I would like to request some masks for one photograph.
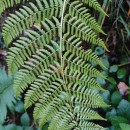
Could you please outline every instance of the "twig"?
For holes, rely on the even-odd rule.
[[[130,62],[129,62],[122,64],[118,65],[118,67],[120,67],[125,66],[130,64]]]

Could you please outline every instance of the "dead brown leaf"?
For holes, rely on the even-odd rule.
[[[7,55],[7,52],[4,50],[0,50],[0,55],[5,56]]]
[[[124,82],[120,82],[118,85],[119,93],[120,91],[121,95],[127,95],[128,93],[129,88]]]

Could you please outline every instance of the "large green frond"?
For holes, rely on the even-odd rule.
[[[107,69],[104,65],[91,49],[85,50],[82,44],[91,44],[100,46],[106,50],[107,49],[102,39],[96,34],[99,32],[104,33],[90,12],[89,7],[91,7],[97,10],[101,13],[105,14],[97,0],[49,0],[35,0],[37,1],[28,0],[26,4],[13,13],[10,14],[5,22],[2,33],[6,45],[10,47],[7,58],[8,67],[11,74],[16,73],[16,77],[14,83],[14,89],[17,96],[25,92],[25,107],[26,109],[34,104],[35,106],[33,115],[36,123],[38,123],[41,128],[46,122],[50,122],[49,130],[104,130],[104,128],[92,122],[94,120],[105,120],[96,112],[96,108],[104,107],[108,107],[98,93],[105,90],[96,82],[96,77],[107,78],[101,74],[100,71],[93,67],[92,63],[96,63],[100,67]],[[7,8],[8,8],[25,1],[17,1],[13,2],[9,0],[7,4],[3,2],[1,12]]]

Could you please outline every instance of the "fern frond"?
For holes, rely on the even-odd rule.
[[[81,56],[79,57],[83,58],[84,61],[88,61],[91,62],[96,63],[102,67],[106,69],[106,67],[104,65],[96,55],[96,54],[93,53],[91,49],[90,49],[86,51],[81,47],[82,42],[79,37],[78,39],[75,35],[71,36],[67,34],[65,34],[63,40],[65,42],[66,46],[66,50],[70,50],[71,51],[76,52],[76,56]]]
[[[71,16],[67,14],[64,18],[63,26],[63,28],[64,26],[63,30],[66,30],[64,29],[66,26],[65,25],[67,24],[67,28],[66,28],[67,30],[68,35],[76,35],[76,37],[80,37],[82,40],[87,41],[93,44],[96,44],[102,47],[106,50],[108,50],[104,44],[105,43],[101,40],[103,39],[97,38],[97,37],[96,33],[88,26],[81,21],[81,19],[77,19],[79,18],[77,16],[73,17],[71,17]]]
[[[10,52],[8,54],[8,59],[7,59],[10,72],[13,73],[17,70],[18,70],[20,66],[24,64],[24,61],[28,59],[28,57],[31,57],[31,55],[35,54],[38,49],[39,47],[39,49],[43,47],[43,45],[48,44],[49,44],[49,42],[53,39],[55,39],[56,35],[56,33],[55,33],[58,27],[54,26],[52,27],[54,28],[48,28],[48,31],[46,32],[43,30],[37,27],[37,28],[40,33],[39,35],[39,33],[35,31],[29,30],[26,32],[25,31],[26,37],[20,37],[20,39],[13,43],[13,47],[10,48]]]
[[[83,0],[81,1],[87,4],[91,7],[92,7],[105,15],[107,15],[104,10],[103,10],[101,6],[98,2],[97,0]]]
[[[105,120],[96,112],[96,108],[104,107],[108,107],[98,93],[105,90],[96,82],[96,77],[106,78],[97,69],[93,67],[92,63],[95,63],[101,67],[107,69],[104,65],[92,50],[84,50],[83,43],[87,43],[100,46],[107,50],[107,49],[103,41],[97,34],[97,32],[104,33],[94,18],[89,11],[88,6],[89,6],[97,10],[101,13],[105,14],[99,3],[95,0],[81,0],[83,1],[76,0],[70,1],[72,0],[38,0],[34,1],[28,0],[28,4],[21,7],[15,13],[11,13],[5,22],[2,33],[7,46],[11,46],[8,53],[7,60],[8,68],[12,74],[16,72],[16,77],[14,83],[15,94],[18,96],[25,91],[25,107],[26,109],[34,104],[35,106],[33,115],[36,123],[38,123],[41,128],[46,122],[50,122],[49,130],[99,130],[104,128],[93,123],[92,120]],[[14,1],[16,2],[11,5],[3,6],[3,10],[21,2]]]
[[[13,7],[13,6],[25,1],[30,1],[28,0],[1,0],[0,3],[0,14],[7,8]]]
[[[89,109],[91,108],[81,107],[83,108],[78,107],[77,108],[76,107],[74,111],[76,111],[74,112],[78,114],[77,119],[77,120],[81,119],[79,120],[91,120],[95,119],[100,120],[106,120],[100,116],[96,111]]]
[[[79,119],[79,115],[77,118],[77,121],[81,120],[80,121],[78,125],[77,122],[73,121],[72,120],[71,124],[66,127],[64,126],[66,128],[63,128],[63,127],[59,125],[65,123],[66,120],[67,122],[70,118],[71,120],[75,119],[74,114],[69,113],[69,111],[70,110],[66,109],[66,107],[62,107],[57,114],[53,119],[51,123],[50,124],[49,129],[51,129],[56,130],[58,125],[59,126],[62,128],[60,129],[71,130],[74,126],[75,128],[75,130],[80,130],[81,128],[83,129],[82,127],[86,127],[84,129],[87,130],[85,129],[89,130],[94,129],[92,130],[99,129],[105,130],[104,128],[98,125],[96,125],[93,123],[88,122],[84,122],[84,121]],[[80,109],[77,111],[76,109],[76,111],[81,113],[84,111]],[[93,110],[87,109],[86,108],[86,113],[87,111],[91,111]]]
[[[80,19],[81,19],[83,23],[87,24],[89,27],[95,30],[103,33],[104,35],[104,33],[101,28],[97,23],[96,21],[91,15],[88,11],[88,9],[84,6],[82,5],[84,4],[79,2],[79,1],[75,1],[70,4],[69,12],[70,16],[75,17],[73,16],[77,16],[79,20]]]
[[[44,49],[39,49],[41,50],[38,50],[36,55],[32,55],[32,59],[29,61],[25,62],[24,66],[23,64],[23,69],[19,70],[19,73],[18,71],[17,76],[15,82],[14,87],[16,91],[16,94],[17,96],[26,89],[27,85],[28,84],[35,80],[36,79],[36,75],[37,76],[41,73],[42,73],[43,70],[48,68],[50,64],[53,64],[55,57],[53,57],[53,55],[56,56],[56,54],[59,50],[58,48],[55,52],[51,52],[51,53],[48,51]],[[50,49],[50,48],[48,48],[52,46],[47,47],[49,46],[45,46],[49,49]],[[54,48],[51,48],[52,50],[49,51],[55,51],[52,49]],[[38,53],[38,57],[37,55]],[[33,65],[32,63],[33,61]],[[52,62],[49,62],[50,61]]]
[[[84,130],[98,130],[96,129],[101,130],[106,130],[106,129],[98,125],[93,124],[95,123],[88,122],[82,123],[84,122],[79,122],[79,129],[82,128]]]
[[[35,22],[36,24],[38,23],[45,20],[45,18],[52,18],[52,16],[59,17],[61,16],[62,1],[60,0],[54,0],[54,2],[53,4],[49,4],[51,3],[50,1],[48,2],[43,1],[43,3],[38,0],[37,1],[37,6],[31,2],[30,5],[32,7],[24,6],[17,11],[16,10],[15,14],[11,14],[5,22],[2,33],[4,40],[7,46],[13,41],[13,39],[17,37],[21,34],[27,29],[29,29]],[[30,9],[31,8],[33,9]]]
[[[54,65],[53,68],[51,67],[53,66],[50,66],[53,70],[55,67],[55,71],[46,69],[43,74],[39,75],[37,79],[31,84],[30,90],[28,90],[28,91],[25,98],[25,108],[27,108],[36,102],[44,93],[45,91],[46,93],[47,89],[53,90],[55,88],[57,92],[58,88],[57,87],[52,85],[51,87],[52,82],[54,82],[54,81],[59,79],[60,78],[60,74],[58,72],[58,67],[57,69]],[[42,89],[43,87],[44,85],[44,89]],[[41,93],[39,96],[39,92]],[[60,79],[59,81],[61,82]]]

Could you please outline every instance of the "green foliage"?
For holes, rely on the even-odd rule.
[[[120,126],[121,130],[129,130],[130,129],[130,125],[124,123],[120,123]]]
[[[110,104],[110,98],[109,100],[110,94],[110,92],[108,91],[104,91],[106,92],[101,93],[101,95],[104,101],[108,104]]]
[[[130,123],[129,122],[130,118],[129,119],[130,115],[129,112],[130,114],[130,103],[127,101],[123,99],[122,99],[118,106],[117,105],[117,110],[115,109],[113,109],[109,112],[107,112],[107,116],[108,120],[112,123],[112,125],[114,128],[114,130],[120,130],[124,130],[126,128],[124,126],[124,129],[123,129],[123,125],[122,128],[120,124],[125,123],[126,125]]]
[[[114,127],[114,130],[121,130],[120,127],[120,123],[129,123],[127,119],[121,116],[110,116],[109,119]]]
[[[117,107],[117,111],[120,115],[124,116],[129,119],[130,119],[130,113],[129,115],[130,111],[130,104],[127,100],[123,99],[122,99],[120,103],[119,103]]]
[[[95,52],[96,55],[100,55],[104,54],[104,49],[100,47],[96,47]]]
[[[14,112],[10,114],[9,112],[7,115],[8,119],[8,123],[6,119],[5,121],[2,126],[2,123],[0,126],[0,130],[41,130],[40,128],[34,124],[34,120],[29,116],[33,113],[27,112],[26,113],[24,109],[23,102],[19,99],[21,98],[17,99],[17,103],[16,103]],[[43,129],[42,130],[47,130],[48,126],[48,123],[46,123],[43,127]],[[12,123],[14,124],[9,124]]]
[[[116,65],[112,65],[109,70],[110,74],[111,73],[117,72],[118,68],[118,66]]]
[[[14,84],[15,92],[17,96],[25,92],[25,103],[24,105],[26,109],[34,104],[35,104],[34,113],[34,118],[41,128],[45,123],[50,122],[48,129],[51,130],[72,130],[70,129],[79,130],[104,130],[104,128],[96,124],[91,122],[91,120],[105,120],[93,108],[108,107],[108,105],[104,102],[98,92],[104,90],[96,81],[96,77],[102,78],[106,77],[90,64],[95,63],[105,69],[107,68],[104,65],[91,49],[84,51],[82,44],[88,42],[91,44],[97,45],[107,50],[107,49],[102,40],[97,36],[96,32],[104,33],[94,18],[89,11],[90,6],[101,13],[105,14],[99,3],[95,0],[63,0],[38,0],[34,1],[28,0],[26,4],[13,13],[8,16],[3,27],[2,33],[4,41],[9,48],[7,63],[11,73],[17,72]],[[1,3],[1,12],[6,9],[13,6],[24,1],[24,0],[12,2],[12,0],[9,0]],[[28,125],[29,119],[26,113],[21,118],[21,123]],[[107,61],[106,57],[104,57],[103,62]]]
[[[100,59],[107,68],[109,68],[110,64],[109,65],[108,57],[105,55],[103,55]]]
[[[111,4],[111,8],[109,9],[111,9],[110,13],[111,12],[110,18],[112,19],[113,18],[114,20],[114,24],[117,29],[118,30],[121,28],[118,26],[122,25],[123,26],[124,34],[123,32],[124,38],[122,36],[122,41],[125,42],[126,42],[127,38],[129,38],[130,34],[129,21],[128,19],[128,21],[126,20],[128,16],[127,12],[127,8],[129,9],[129,5],[126,0],[125,2],[122,0],[118,0],[116,1],[111,1],[110,6]],[[122,33],[120,32],[118,31],[119,32],[117,33]],[[126,8],[127,5],[128,7]]]
[[[105,85],[106,82],[105,81],[103,78],[97,77],[97,82],[101,85]]]
[[[15,107],[15,111],[19,113],[23,113],[24,111],[24,105],[22,101],[18,101]]]
[[[30,119],[26,111],[21,117],[21,124],[27,126],[29,126],[30,122]]]
[[[110,91],[101,92],[101,95],[103,99],[106,103],[111,105],[111,107],[102,109],[106,114],[106,118],[107,118],[109,123],[105,124],[107,125],[109,130],[125,130],[130,123],[130,102],[129,98],[130,92],[128,95],[129,90],[127,90],[127,86],[124,85],[126,84],[129,88],[130,84],[129,67],[127,67],[125,63],[129,62],[129,60],[127,57],[121,56],[121,57],[118,62],[118,64],[115,64],[111,63],[111,58],[113,58],[109,55],[102,53],[101,55],[100,53],[100,58],[106,66],[110,66],[108,70],[104,70],[103,69],[102,74],[105,75],[107,80],[105,82],[102,80],[98,78],[97,77],[97,82],[102,85],[107,87],[107,91],[108,90]],[[121,84],[120,85],[119,89],[118,86],[121,81],[123,83]],[[121,93],[122,91],[126,91],[126,93]],[[122,125],[120,124],[126,124],[124,125],[120,126]],[[95,50],[96,51],[97,51],[97,47]],[[99,48],[101,47],[98,48],[100,50]],[[98,53],[97,54],[98,56]]]
[[[120,79],[122,79],[126,76],[127,72],[126,68],[122,68],[120,69],[119,69],[117,73],[117,77]]]
[[[111,96],[111,101],[113,105],[118,105],[122,98],[122,96],[119,91],[114,91]]]
[[[14,111],[14,107],[16,102],[15,96],[13,95],[15,95],[13,89],[13,85],[12,87],[13,83],[13,79],[10,78],[9,74],[6,74],[6,73],[5,69],[0,69],[0,114],[1,112],[0,117],[0,123],[1,125],[4,121],[6,117],[8,111],[6,110],[8,109],[12,112]]]
[[[20,126],[18,126],[14,124],[8,124],[10,125],[2,126],[0,124],[0,130],[41,130],[37,128],[38,129],[34,129],[29,126],[24,126],[26,127]],[[44,129],[42,130],[46,130],[48,129]]]

